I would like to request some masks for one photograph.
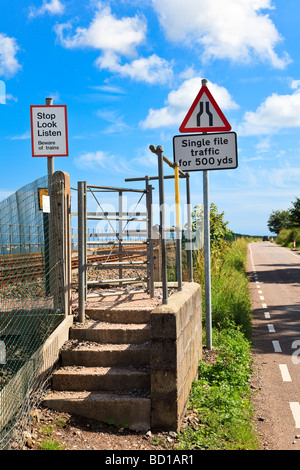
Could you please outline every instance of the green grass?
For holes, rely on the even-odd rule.
[[[41,432],[43,437],[42,441],[38,444],[40,450],[52,450],[56,451],[60,450],[64,450],[66,449],[65,445],[64,445],[57,440],[53,438],[52,434],[56,427],[61,427],[65,426],[67,420],[63,417],[59,419],[54,421],[52,426],[51,424],[42,425],[38,424],[39,431]]]
[[[241,331],[234,326],[223,331],[214,330],[214,341],[218,351],[218,356],[214,365],[201,362],[199,366],[199,379],[193,383],[190,398],[189,408],[198,415],[199,425],[195,428],[187,427],[179,435],[179,450],[195,449],[208,450],[258,450],[258,440],[251,420],[253,411],[251,400],[251,394],[248,383],[251,373],[251,347],[249,342]]]
[[[214,326],[221,328],[226,328],[232,323],[240,327],[242,331],[249,340],[251,337],[251,304],[249,295],[248,282],[246,274],[247,244],[242,238],[233,243],[225,252],[218,263],[218,268],[212,268],[212,276],[211,280],[212,286],[212,317]]]
[[[54,439],[50,438],[45,438],[39,445],[40,449],[45,451],[48,450],[55,450],[53,451],[61,450],[65,450],[65,446],[63,445],[58,441]]]
[[[252,421],[253,412],[249,382],[252,373],[251,364],[251,307],[246,272],[247,244],[245,240],[239,239],[231,244],[213,264],[212,271],[212,289],[213,347],[217,353],[215,364],[207,364],[200,361],[198,379],[193,384],[190,397],[189,409],[197,415],[199,425],[186,427],[179,435],[179,443],[176,448],[180,450],[202,449],[207,450],[255,450],[259,448],[257,436]]]

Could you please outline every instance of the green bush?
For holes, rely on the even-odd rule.
[[[287,229],[282,229],[279,233],[276,239],[276,243],[282,246],[287,247],[293,248],[294,242],[295,239],[297,244],[295,245],[300,244],[300,227],[293,227],[295,228]]]

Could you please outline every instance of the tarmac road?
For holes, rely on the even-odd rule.
[[[256,383],[255,403],[257,428],[262,437],[263,444],[262,448],[266,450],[300,450],[300,252],[281,247],[272,242],[257,242],[249,244],[248,257],[248,264],[249,282],[253,314],[253,354]]]

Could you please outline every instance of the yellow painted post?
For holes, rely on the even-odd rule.
[[[175,173],[175,197],[176,217],[176,227],[180,228],[180,202],[179,183],[179,168],[178,164],[176,164],[174,169]]]

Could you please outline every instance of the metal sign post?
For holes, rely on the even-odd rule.
[[[233,132],[224,132],[231,130],[231,126],[211,94],[207,87],[207,80],[203,79],[201,89],[178,130],[182,133],[198,132],[203,134],[195,134],[183,136],[174,136],[173,140],[174,162],[178,164],[180,169],[187,172],[194,171],[203,171],[204,232],[205,277],[205,303],[206,325],[206,344],[208,349],[212,349],[212,317],[211,294],[211,267],[210,244],[210,216],[209,193],[209,170],[221,170],[237,168],[238,164],[237,159],[237,151],[236,134]],[[207,132],[213,133],[208,135]],[[222,132],[218,134],[214,132]]]
[[[210,245],[210,218],[209,195],[209,173],[206,169],[203,173],[203,192],[204,214],[204,245],[205,267],[205,303],[206,325],[206,345],[208,349],[212,350],[212,321],[211,298],[211,268]]]

